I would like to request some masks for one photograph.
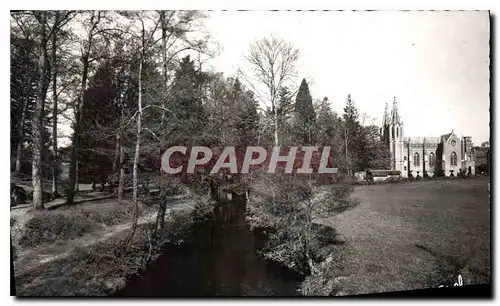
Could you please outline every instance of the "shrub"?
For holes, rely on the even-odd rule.
[[[299,289],[300,293],[306,296],[332,296],[337,294],[340,288],[339,284],[338,284],[336,272],[333,260],[331,256],[329,256],[318,266],[314,274],[307,276],[305,280],[302,283]]]
[[[86,233],[101,227],[97,222],[90,220],[81,214],[56,214],[48,212],[44,212],[42,213],[38,213],[25,224],[19,240],[19,245],[27,247],[33,247],[45,243],[50,243],[59,240],[76,238],[82,236]]]
[[[399,183],[401,181],[401,177],[397,177],[393,176],[394,177],[389,177],[386,181],[386,182],[391,183]]]
[[[435,171],[435,175],[433,176],[438,177],[445,177],[444,171],[441,169]]]
[[[94,222],[106,225],[106,226],[110,226],[129,221],[131,220],[133,212],[132,207],[125,205],[121,205],[118,209],[111,211],[82,210],[78,211],[77,214],[81,214],[83,217],[91,222]]]
[[[312,271],[314,266],[325,258],[326,254],[330,253],[331,239],[331,231],[327,231],[324,227],[314,222],[317,217],[325,217],[342,212],[357,204],[350,197],[353,187],[347,184],[329,186],[313,189],[305,177],[289,175],[285,176],[275,175],[260,178],[252,187],[251,195],[250,200],[247,204],[248,222],[252,228],[268,228],[268,240],[262,250],[263,256],[274,261],[280,262],[289,268],[306,275]]]
[[[25,190],[22,188],[18,186],[17,186],[13,183],[11,183],[11,207],[19,204],[23,204],[27,203],[28,196]]]

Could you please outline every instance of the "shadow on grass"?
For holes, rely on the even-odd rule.
[[[424,251],[437,259],[438,265],[437,269],[439,274],[441,277],[440,281],[434,284],[430,284],[432,287],[447,286],[453,286],[457,282],[457,278],[465,268],[466,268],[475,274],[478,278],[486,280],[489,279],[489,275],[472,267],[468,265],[469,259],[470,261],[470,256],[464,257],[457,259],[455,257],[447,255],[431,249],[427,247],[420,244],[415,244],[415,247]]]

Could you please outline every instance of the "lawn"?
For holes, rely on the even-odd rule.
[[[407,290],[453,285],[461,274],[464,285],[490,283],[490,207],[488,191],[489,177],[480,178],[433,181],[425,181],[397,184],[373,185],[356,187],[353,196],[362,201],[357,207],[324,221],[335,228],[343,236],[344,244],[337,246],[334,262],[338,277],[336,281],[340,295]]]

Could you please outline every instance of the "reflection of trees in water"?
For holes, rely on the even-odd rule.
[[[246,206],[246,202],[244,197],[233,195],[233,200],[229,201],[221,202],[219,208],[221,218],[219,222],[215,221],[212,235],[215,242],[211,253],[214,254],[213,261],[213,271],[211,274],[217,284],[214,293],[221,295],[293,295],[299,282],[287,282],[286,279],[282,279],[281,266],[270,264],[258,257],[256,253],[256,243],[254,235],[248,228],[245,221]]]
[[[211,230],[200,232],[200,240],[211,241],[210,248],[204,251],[209,255],[204,263],[210,267],[209,273],[206,276],[211,292],[216,295],[241,295],[241,284],[248,269],[245,265],[245,261],[247,254],[253,252],[251,239],[245,232],[244,213],[245,205],[244,201],[221,201],[214,206],[213,218],[208,226]],[[205,236],[210,232],[209,237]]]
[[[244,198],[236,196],[230,201],[221,201],[214,206],[212,216],[195,226],[189,243],[176,247],[171,247],[134,282],[129,282],[124,295],[181,295],[200,296],[227,295],[231,296],[250,295],[266,296],[271,295],[294,295],[299,283],[299,279],[290,280],[289,275],[283,276],[282,267],[276,264],[269,264],[257,256],[255,248],[255,237],[245,224],[246,202]]]

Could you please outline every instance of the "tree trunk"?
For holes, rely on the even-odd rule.
[[[39,12],[38,18],[39,24],[39,42],[38,74],[37,95],[32,129],[33,143],[32,179],[33,189],[33,204],[35,209],[44,209],[43,198],[42,171],[42,165],[43,135],[43,122],[45,98],[47,87],[47,58],[45,25],[46,21],[46,12]]]
[[[167,94],[168,82],[167,59],[167,23],[165,14],[164,10],[160,12],[160,16],[162,33],[161,47],[162,49],[162,61],[163,85],[163,89],[162,93],[166,96]],[[165,122],[166,114],[164,110],[162,113],[161,122],[163,125]]]
[[[29,100],[27,92],[23,92],[25,96],[22,100],[21,111],[21,119],[18,126],[18,133],[19,137],[18,141],[16,145],[16,156],[14,168],[14,172],[16,175],[20,173],[21,169],[21,165],[22,151],[25,135],[25,124],[27,111]],[[31,77],[28,77],[28,80],[24,86],[28,88],[32,86],[32,81]]]
[[[166,20],[165,11],[161,11],[160,14],[162,34],[162,38],[161,42],[162,48],[162,60],[163,68],[162,70],[163,74],[163,94],[167,94],[168,83],[167,60],[167,24]],[[155,227],[156,231],[161,231],[164,227],[164,222],[166,210],[167,202],[166,196],[160,195],[160,201],[157,213],[156,221],[156,225]],[[162,116],[162,124],[164,124],[165,118],[165,111],[163,111]]]
[[[138,193],[138,166],[140,150],[141,123],[142,111],[142,76],[143,60],[141,55],[139,66],[138,89],[138,107],[137,120],[136,142],[134,159],[133,166],[133,203],[134,207],[133,218],[132,229],[129,240],[129,247],[131,244],[137,227],[137,223],[139,214],[139,210],[137,197]]]
[[[53,65],[52,84],[53,106],[53,132],[52,130],[53,138],[53,152],[52,175],[52,194],[54,198],[59,197],[59,194],[57,190],[58,184],[58,179],[59,159],[58,155],[57,132],[57,116],[58,112],[57,89],[57,66],[56,61],[57,31],[54,31],[52,38],[52,61]],[[56,10],[55,15],[55,24],[59,23],[59,14]]]
[[[165,15],[165,11],[161,11],[161,16],[162,38],[162,49],[163,79],[163,83],[164,89],[165,91],[168,87],[168,83],[167,64],[167,24]]]
[[[349,175],[349,170],[350,172],[349,165],[349,161],[350,163],[348,156],[348,130],[346,127],[345,132],[345,148],[346,166],[346,172],[348,177]]]
[[[277,115],[275,112],[274,117],[274,126],[275,124],[274,133],[274,143],[276,147],[279,145],[278,130],[278,122]]]
[[[167,205],[166,196],[161,196],[159,206],[157,213],[156,224],[156,231],[160,231],[163,230],[164,226],[164,222],[166,210]]]
[[[99,22],[100,20],[100,12],[97,12],[97,17],[94,12],[91,18],[92,27],[88,33],[87,44],[86,48],[83,52],[81,59],[83,67],[81,83],[81,92],[75,114],[75,118],[74,131],[72,141],[72,146],[69,176],[70,184],[67,197],[67,204],[73,204],[75,190],[78,190],[77,179],[77,162],[79,145],[80,131],[80,124],[82,117],[88,74],[90,51],[93,44],[94,30]]]
[[[115,139],[116,137],[115,144],[115,151],[113,160],[112,171],[112,177],[110,181],[111,192],[114,193],[114,189],[116,186],[116,179],[117,179],[119,175],[120,151],[120,129],[119,129],[116,134]]]
[[[119,171],[118,188],[117,192],[118,200],[121,201],[123,200],[124,182],[125,171],[124,164],[124,151],[121,134],[122,134],[122,125],[124,116],[124,112],[123,107],[121,110],[120,125],[118,133],[119,156],[118,167]]]
[[[16,153],[15,170],[15,174],[19,174],[21,170],[21,162],[22,150],[24,139],[24,129],[26,117],[26,111],[28,102],[28,98],[25,97],[22,104],[21,109],[21,120],[19,124],[19,139],[17,144]]]
[[[79,190],[79,178],[78,174],[79,170],[78,160],[78,156],[76,157],[75,176],[75,191],[78,192]]]
[[[118,192],[118,200],[121,201],[123,200],[124,185],[124,181],[125,171],[123,163],[124,163],[124,151],[123,146],[124,145],[120,144],[120,151],[119,160],[120,158],[119,167],[119,173]]]
[[[407,154],[408,158],[407,156],[407,177],[410,178],[410,172],[411,174],[410,165],[411,167],[410,160],[410,139],[408,139]]]
[[[67,204],[73,204],[75,192],[78,189],[77,184],[77,165],[80,130],[80,124],[82,116],[84,100],[84,96],[85,94],[88,74],[89,58],[89,53],[85,53],[83,57],[82,56],[83,70],[81,84],[81,91],[80,95],[77,109],[75,113],[75,120],[74,131],[72,139],[72,146],[70,166],[70,184],[67,197]]]
[[[273,90],[271,87],[271,103],[273,116],[274,134],[273,132],[274,138],[274,144],[276,148],[279,144],[279,140],[278,131],[279,128],[278,123],[277,109],[275,103],[275,93],[274,95]]]
[[[422,156],[422,178],[426,178],[425,175],[426,172],[425,161],[426,163],[425,158],[425,137],[423,141]]]
[[[122,136],[123,132],[124,110],[124,92],[126,91],[128,84],[126,79],[123,85],[123,89],[120,94],[120,98],[119,103],[121,109],[119,125],[119,128],[117,136],[117,142],[119,147],[118,166],[118,185],[117,196],[119,201],[123,201],[124,185],[125,169],[124,165],[125,159],[123,143]]]

